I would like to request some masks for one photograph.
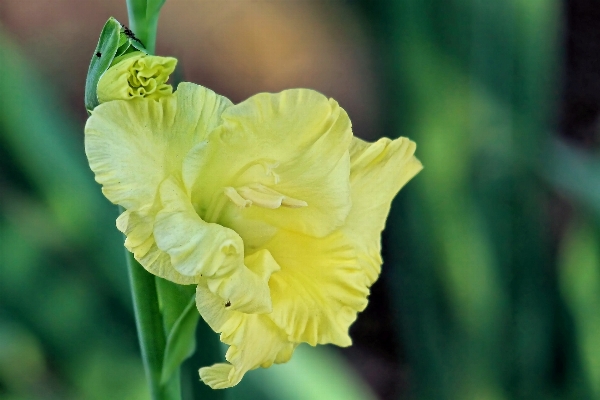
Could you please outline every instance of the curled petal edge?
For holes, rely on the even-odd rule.
[[[207,288],[225,302],[229,303],[232,310],[256,314],[268,313],[272,311],[271,297],[268,282],[271,274],[281,268],[270,255],[260,252],[244,259],[244,248],[242,240],[236,232],[220,225],[203,221],[194,210],[189,195],[182,189],[182,185],[172,178],[162,183],[160,189],[160,196],[163,207],[157,214],[153,232],[158,248],[168,254],[174,269],[184,276],[194,277],[198,281],[204,280]],[[245,263],[252,263],[248,267]]]
[[[221,332],[221,341],[230,345],[225,357],[229,363],[218,363],[208,367],[204,367],[199,370],[199,374],[202,381],[214,389],[223,389],[237,385],[248,371],[261,367],[266,368],[275,363],[284,363],[290,360],[297,344],[286,339],[286,334],[271,321],[268,315],[245,314],[223,307],[218,298],[203,285],[198,285],[196,301],[198,309],[205,320],[214,331]]]

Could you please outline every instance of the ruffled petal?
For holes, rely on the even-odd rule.
[[[199,280],[196,277],[183,275],[173,268],[169,255],[157,247],[153,233],[155,212],[148,208],[137,211],[128,210],[122,213],[117,220],[117,228],[126,235],[125,246],[129,251],[133,253],[134,257],[146,270],[155,275],[173,282],[186,285],[195,283]]]
[[[206,145],[197,147],[186,160],[185,171],[206,171],[195,175],[199,178],[193,182],[186,178],[186,184],[192,187],[193,200],[200,215],[213,222],[219,222],[217,213],[212,212],[228,190],[230,194],[228,201],[247,207],[239,210],[245,218],[264,221],[276,227],[322,237],[342,225],[351,207],[349,180],[349,157],[348,150],[352,136],[350,120],[344,110],[334,101],[314,91],[303,89],[294,89],[275,94],[258,94],[241,103],[229,108],[222,114],[223,124],[211,134]]]
[[[366,307],[369,292],[365,273],[358,264],[354,247],[339,231],[321,239],[281,230],[266,246],[282,269],[271,277],[269,284],[273,302],[273,311],[269,316],[288,335],[288,339],[295,342],[306,342],[311,345],[331,343],[341,346],[348,346],[352,343],[347,331],[356,318],[357,313]]]
[[[253,268],[249,269],[244,263],[244,248],[242,240],[236,232],[220,225],[203,221],[196,213],[191,204],[189,197],[174,179],[168,179],[161,185],[160,196],[163,209],[157,214],[154,226],[154,236],[158,248],[168,254],[173,268],[182,275],[206,279],[207,288],[228,303],[232,310],[238,310],[249,313],[266,313],[271,311],[271,301],[268,281],[273,272],[279,270],[279,266],[266,251],[246,258]]]
[[[221,332],[221,341],[231,346],[226,354],[226,359],[230,363],[219,363],[209,367],[201,368],[199,372],[201,380],[214,389],[221,389],[235,386],[242,378],[247,371],[260,367],[268,367],[274,363],[283,363],[289,361],[297,344],[287,340],[285,332],[276,326],[267,315],[246,314],[231,310],[224,305],[220,299],[216,296],[204,285],[199,285],[197,289],[197,306],[202,316],[212,329],[217,332]]]
[[[102,103],[113,100],[130,100],[136,98],[158,99],[163,96],[170,95],[173,91],[172,86],[166,83],[169,77],[175,69],[177,62],[176,58],[147,55],[141,52],[134,52],[118,58],[113,61],[114,65],[105,72],[100,79],[97,88],[98,101]]]
[[[353,207],[342,229],[344,233],[352,242],[357,249],[360,262],[367,275],[370,286],[379,276],[382,260],[380,255],[381,243],[381,233],[384,228],[392,200],[399,190],[422,169],[422,164],[413,156],[417,145],[405,137],[394,140],[383,138],[374,143],[369,143],[354,137],[350,150],[351,166],[350,178]]]
[[[207,134],[221,122],[221,112],[231,105],[230,101],[203,87],[189,83],[181,83],[174,95],[163,97],[157,101],[145,99],[136,99],[129,101],[110,101],[95,108],[85,126],[85,148],[91,169],[95,172],[96,181],[103,186],[103,192],[110,201],[127,209],[137,210],[153,204],[160,183],[169,175],[181,176],[182,160],[192,147],[206,138]]]

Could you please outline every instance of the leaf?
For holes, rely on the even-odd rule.
[[[131,47],[135,48],[136,50],[141,51],[145,53],[147,53],[147,51],[143,44],[140,41],[129,39],[130,46],[132,46],[128,49],[131,50]]]
[[[176,373],[183,361],[193,354],[195,347],[195,331],[199,316],[195,306],[195,285],[179,285],[160,278],[156,278],[156,286],[163,322],[164,334],[167,339],[162,360],[161,379],[160,384],[164,385],[174,379],[179,379]]]
[[[600,365],[600,341],[598,341],[598,332],[600,332],[600,315],[598,311],[600,304],[600,259],[598,227],[593,225],[593,219],[583,213],[576,212],[575,220],[567,230],[559,254],[559,281],[561,292],[567,306],[570,310],[575,332],[578,338],[577,345],[582,365],[577,381],[577,386],[587,382],[594,394],[593,398],[600,398],[600,375],[597,370]]]
[[[168,336],[163,362],[161,377],[161,384],[167,383],[175,371],[179,368],[183,361],[192,355],[196,347],[195,338],[195,331],[199,318],[199,314],[195,306],[195,294],[194,294],[183,311],[180,316],[174,324]]]
[[[97,97],[97,86],[100,78],[110,66],[116,54],[120,44],[121,32],[121,24],[115,18],[110,17],[102,29],[99,40],[91,60],[86,80],[85,97],[85,106],[89,113],[99,104]]]
[[[125,54],[130,49],[131,45],[130,41],[129,40],[125,34],[121,34],[120,36],[118,49],[115,55],[115,58]]]
[[[187,307],[190,299],[195,293],[195,285],[180,285],[161,278],[157,278],[156,283],[156,287],[158,295],[160,307],[160,311],[163,317],[163,322],[165,337],[168,337],[175,323]]]

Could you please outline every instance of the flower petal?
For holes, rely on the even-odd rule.
[[[369,285],[375,282],[379,275],[382,261],[380,254],[381,244],[381,233],[384,228],[392,200],[399,190],[422,169],[422,165],[413,155],[416,149],[416,144],[405,137],[394,140],[383,138],[374,143],[369,143],[354,137],[350,150],[351,166],[350,178],[353,207],[342,230],[356,246],[361,264],[365,271],[369,280]]]
[[[117,228],[126,235],[125,246],[129,251],[133,253],[134,257],[146,270],[155,275],[173,282],[180,284],[190,284],[197,283],[198,279],[196,277],[183,275],[173,268],[169,255],[158,248],[155,241],[153,232],[155,212],[149,212],[147,208],[140,211],[134,211],[128,210],[122,213],[117,220]]]
[[[196,144],[205,139],[209,131],[213,130],[221,121],[220,117],[223,110],[231,105],[230,101],[201,86],[188,83],[181,83],[174,95],[163,97],[158,101],[145,99],[136,99],[128,101],[110,101],[95,108],[85,127],[85,147],[90,165],[96,176],[96,181],[102,185],[105,196],[112,202],[134,210],[153,204],[159,184],[170,174],[181,175],[183,157]]]
[[[186,169],[200,171],[196,182],[192,185],[195,204],[201,216],[210,214],[211,204],[218,203],[213,196],[224,196],[224,188],[263,187],[277,192],[286,201],[258,203],[239,211],[248,218],[266,221],[276,227],[323,237],[342,225],[350,209],[349,164],[348,148],[352,139],[351,124],[346,113],[336,102],[314,91],[305,89],[294,89],[275,94],[258,94],[241,103],[229,108],[222,115],[224,123],[211,134],[206,146],[196,148],[187,162],[193,166]],[[198,196],[194,193],[211,194]],[[257,199],[258,194],[252,192]]]
[[[352,343],[348,333],[348,328],[355,320],[358,312],[366,307],[369,292],[365,274],[358,264],[354,247],[339,231],[321,239],[281,230],[266,246],[281,267],[281,271],[273,274],[269,283],[273,302],[273,312],[269,315],[276,324],[287,333],[289,340],[296,342],[306,342],[311,345],[331,343],[341,346],[348,346]]]
[[[271,301],[268,283],[270,275],[280,267],[271,257],[246,257],[253,265],[254,272],[244,264],[244,245],[239,235],[230,229],[217,224],[204,222],[196,213],[191,204],[189,197],[172,178],[162,183],[160,192],[163,209],[157,214],[154,226],[154,235],[158,248],[169,255],[173,268],[182,275],[199,278],[204,278],[210,291],[228,302],[231,308],[249,313],[266,313],[271,311]]]
[[[247,371],[260,367],[268,367],[274,363],[283,363],[289,361],[297,344],[286,340],[286,334],[271,321],[267,315],[246,314],[228,309],[205,285],[199,285],[197,289],[197,306],[202,316],[212,329],[221,333],[221,341],[230,345],[226,358],[229,363],[219,363],[209,367],[201,368],[199,372],[202,381],[214,389],[220,389],[235,386],[242,378]]]
[[[134,52],[118,58],[113,61],[114,65],[103,74],[98,83],[97,90],[97,96],[100,103],[118,99],[127,100],[145,97],[151,99],[156,99],[172,93],[172,86],[165,83],[175,69],[177,62],[176,58],[147,55],[141,52]]]

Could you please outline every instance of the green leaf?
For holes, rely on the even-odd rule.
[[[147,49],[144,46],[141,41],[140,41],[129,39],[130,46],[128,50],[130,50],[135,51],[136,50],[144,52],[144,53],[148,53]],[[133,47],[135,50],[133,50],[130,48]]]
[[[180,390],[179,379],[172,379],[161,383],[162,368],[166,346],[166,342],[159,304],[156,281],[160,279],[149,273],[136,261],[131,253],[127,252],[127,258],[138,336],[145,370],[153,400],[180,400]]]
[[[161,378],[161,384],[165,384],[184,361],[194,353],[196,347],[195,338],[195,331],[199,318],[199,314],[195,306],[195,296],[194,294],[183,311],[180,316],[174,324],[168,336],[163,362]]]
[[[157,278],[156,285],[160,307],[161,314],[163,315],[163,322],[165,337],[169,335],[175,323],[187,307],[190,299],[195,293],[195,285],[179,285],[161,278]]]
[[[179,371],[179,367],[186,359],[192,355],[195,349],[195,331],[199,316],[195,306],[195,285],[179,285],[169,281],[160,278],[156,278],[156,286],[160,308],[163,320],[164,334],[167,339],[164,352],[161,376],[161,384],[166,384],[170,379],[174,379],[174,374]]]
[[[85,97],[85,106],[89,113],[99,104],[97,97],[97,86],[100,78],[110,66],[116,54],[120,44],[121,32],[121,24],[115,18],[110,17],[103,27],[99,40],[91,60],[86,80]]]
[[[85,99],[85,106],[89,113],[99,104],[97,96],[97,86],[101,77],[113,64],[116,57],[135,51],[141,51],[148,54],[147,50],[140,39],[138,39],[132,31],[118,22],[115,18],[110,17],[106,23],[100,35],[99,41],[91,60],[86,80]]]
[[[562,295],[571,312],[571,317],[574,323],[575,332],[578,338],[577,345],[582,363],[582,370],[577,378],[576,386],[583,386],[586,382],[594,393],[593,398],[600,398],[600,376],[597,372],[600,365],[600,341],[598,341],[598,332],[600,332],[600,315],[597,311],[600,307],[600,259],[598,227],[593,225],[593,218],[576,212],[575,220],[566,231],[565,238],[560,250],[559,261],[559,282]]]

